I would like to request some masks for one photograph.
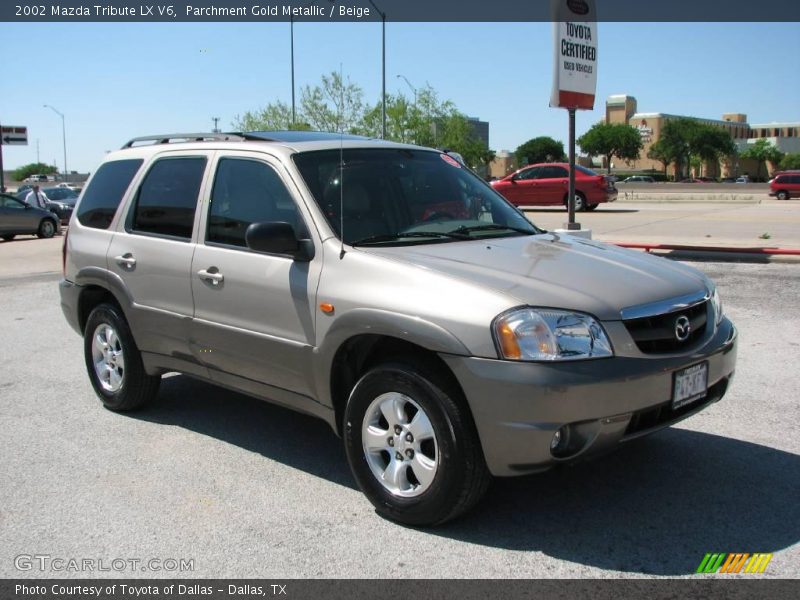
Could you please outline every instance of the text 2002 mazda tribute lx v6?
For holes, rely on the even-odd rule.
[[[414,146],[310,132],[261,133],[139,137],[107,156],[86,187],[74,213],[65,244],[61,303],[68,322],[82,335],[89,380],[106,407],[113,410],[137,409],[157,394],[161,374],[177,371],[320,417],[343,436],[354,478],[380,513],[409,525],[439,524],[466,511],[478,501],[492,477],[529,473],[587,456],[671,424],[721,399],[731,381],[736,361],[736,329],[725,316],[714,284],[697,270],[664,259],[537,229],[516,209],[449,154]]]

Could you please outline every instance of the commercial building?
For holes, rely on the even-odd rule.
[[[784,153],[791,152],[800,152],[800,122],[784,123],[749,124],[745,114],[737,113],[727,113],[722,115],[722,120],[683,116],[664,113],[638,112],[638,104],[635,98],[629,95],[611,95],[606,102],[605,121],[609,123],[626,123],[638,129],[644,145],[639,160],[614,164],[611,168],[630,170],[663,170],[663,163],[647,158],[648,149],[660,138],[665,123],[673,119],[686,118],[705,124],[723,128],[730,134],[740,153],[759,139],[766,139]],[[746,173],[755,174],[758,167],[757,162],[734,157],[734,160],[724,160],[719,163],[707,163],[702,166],[702,173],[697,172],[693,174],[715,177],[724,177],[735,176]],[[775,170],[775,165],[768,165],[770,171]],[[673,176],[675,166],[670,166]],[[683,173],[678,176],[685,176],[689,173]]]

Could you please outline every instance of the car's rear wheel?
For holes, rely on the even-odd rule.
[[[56,226],[55,221],[48,218],[44,218],[40,223],[37,233],[38,238],[52,238],[55,234],[56,230]]]
[[[581,212],[586,210],[587,204],[585,196],[580,191],[576,191],[574,196],[575,200],[575,212]],[[565,205],[567,210],[569,210],[568,195],[565,199]]]
[[[7,235],[3,235],[2,238],[5,241],[12,241],[16,236],[16,234],[9,234]]]
[[[454,518],[468,510],[478,502],[488,486],[490,479],[473,421],[459,390],[440,374],[410,359],[381,365],[370,370],[358,381],[349,398],[344,417],[345,443],[349,463],[359,486],[380,514],[398,522],[414,526],[435,525]]]
[[[777,199],[782,200],[788,200],[789,198],[789,193],[786,191],[782,190],[777,193]]]
[[[84,351],[86,368],[94,390],[106,408],[116,411],[127,411],[141,407],[157,395],[161,377],[146,375],[139,351],[124,317],[116,306],[104,303],[97,306],[89,315],[84,331]]]

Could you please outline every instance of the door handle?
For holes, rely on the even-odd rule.
[[[115,261],[121,266],[125,268],[132,269],[136,264],[136,260],[131,253],[125,253],[127,254],[116,256]]]
[[[224,280],[224,276],[217,271],[215,267],[211,267],[210,269],[214,269],[213,271],[209,270],[202,269],[197,272],[197,275],[202,279],[210,282],[213,286],[217,286],[221,284]]]

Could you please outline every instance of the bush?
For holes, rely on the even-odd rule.
[[[13,172],[13,179],[19,182],[24,180],[34,174],[42,174],[46,175],[55,174],[59,171],[55,166],[49,165],[42,163],[32,163],[20,167]]]

